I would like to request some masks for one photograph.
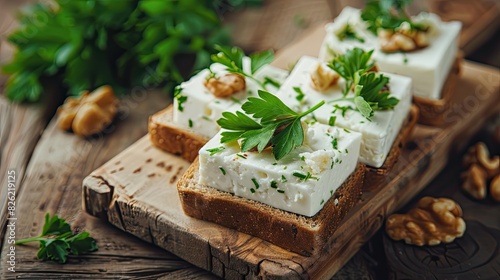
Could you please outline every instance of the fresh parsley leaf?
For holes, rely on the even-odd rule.
[[[180,85],[178,86],[176,86],[174,90],[174,98],[177,100],[178,104],[177,106],[179,111],[182,112],[184,109],[183,104],[187,101],[188,97],[181,94],[183,89],[182,88]]]
[[[45,223],[42,230],[42,234],[39,236],[20,240],[16,240],[15,244],[20,245],[25,243],[39,241],[40,247],[37,253],[37,258],[44,260],[52,260],[61,263],[66,263],[69,252],[75,255],[79,255],[94,251],[98,249],[96,241],[92,238],[88,232],[83,232],[73,235],[69,224],[65,220],[58,217],[57,215],[51,216],[47,213],[45,217]]]
[[[342,116],[345,117],[345,112],[349,109],[354,109],[360,112],[363,116],[369,120],[374,115],[374,111],[392,109],[398,104],[399,100],[394,97],[389,97],[390,93],[388,87],[389,78],[379,73],[373,72],[369,72],[374,65],[370,60],[371,55],[373,51],[366,52],[358,48],[347,51],[344,55],[338,55],[330,62],[329,66],[341,75],[346,81],[346,86],[343,97],[335,100],[330,100],[329,103],[335,103],[339,101],[349,101],[353,102],[356,108],[334,104],[335,109],[334,112],[338,109],[342,110]],[[347,96],[352,87],[354,87],[354,97]]]
[[[45,223],[42,230],[42,236],[55,235],[59,235],[71,232],[71,228],[70,226],[65,220],[61,219],[56,215],[52,216],[51,218],[48,212],[45,216]]]
[[[219,51],[218,53],[211,56],[213,62],[222,64],[222,65],[226,66],[227,71],[239,74],[255,81],[262,89],[266,89],[266,81],[261,81],[253,76],[258,69],[274,60],[274,53],[270,50],[250,54],[251,66],[250,73],[245,72],[243,68],[243,59],[245,55],[242,49],[235,47],[225,47],[216,45],[215,49]]]
[[[220,52],[211,56],[213,63],[219,63],[227,67],[228,71],[241,74],[243,71],[243,61],[244,53],[242,49],[237,47],[227,47],[216,45],[215,49]]]
[[[346,80],[346,87],[344,91],[344,95],[347,95],[353,84],[355,79],[356,74],[360,75],[368,71],[373,68],[374,62],[370,61],[374,50],[369,51],[365,51],[359,48],[354,48],[349,50],[344,54],[334,56],[334,58],[329,62],[328,66],[335,71],[342,77]]]
[[[263,66],[270,63],[274,60],[274,54],[272,50],[267,50],[261,52],[253,53],[250,55],[251,61],[251,75],[255,74],[257,70],[261,68]]]
[[[378,29],[383,29],[394,30],[399,27],[403,22],[407,22],[412,28],[423,31],[427,30],[427,26],[423,24],[412,22],[405,11],[405,7],[413,1],[411,0],[369,0],[362,12],[361,17],[367,24],[368,29],[377,36]]]
[[[227,131],[222,132],[221,143],[236,141],[241,139],[241,150],[245,152],[254,148],[261,152],[271,143],[274,157],[278,160],[282,158],[295,148],[303,144],[304,134],[300,120],[304,116],[312,112],[324,104],[324,100],[303,113],[297,113],[284,104],[280,99],[268,92],[259,90],[258,97],[251,97],[242,105],[242,109],[245,113],[238,111],[236,113],[228,112],[224,112],[222,118],[217,121],[220,126]],[[260,121],[255,121],[245,114],[247,114]]]

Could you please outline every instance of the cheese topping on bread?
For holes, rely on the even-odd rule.
[[[261,87],[254,81],[245,77],[246,85],[244,90],[238,92],[227,98],[219,98],[214,96],[204,85],[205,80],[209,77],[211,71],[218,76],[222,76],[228,73],[223,65],[215,63],[211,65],[210,70],[207,69],[202,70],[188,81],[181,84],[180,86],[182,90],[174,99],[173,123],[185,129],[193,131],[202,136],[209,138],[215,135],[220,128],[216,122],[229,107],[243,103],[248,96],[257,95],[257,90]],[[269,65],[265,65],[253,75],[260,81],[264,82],[267,78],[282,84],[289,72]],[[267,84],[268,91],[275,93],[279,88],[271,83]],[[248,58],[243,60],[247,68],[249,67],[250,59]]]
[[[342,97],[346,81],[341,77],[337,84],[321,92],[314,89],[311,80],[311,74],[321,62],[316,58],[304,56],[297,63],[289,77],[283,85],[277,95],[285,104],[294,109],[309,107],[321,100],[326,100],[325,104],[313,113],[316,120],[324,124],[331,124],[333,117],[335,126],[362,133],[360,156],[360,162],[378,168],[382,166],[403,123],[409,112],[411,104],[411,78],[392,74],[383,73],[390,78],[389,84],[391,95],[400,100],[393,110],[375,111],[370,121],[362,115],[359,111],[341,108],[355,107],[354,103],[350,101],[328,102]],[[298,87],[303,97],[298,98]]]
[[[440,99],[442,89],[455,59],[458,49],[458,40],[461,27],[461,23],[456,21],[448,22],[442,22],[438,16],[434,14],[422,13],[416,17],[415,21],[424,22],[430,25],[432,30],[429,34],[429,46],[412,52],[385,53],[381,50],[379,38],[368,30],[366,24],[361,18],[359,9],[345,7],[337,18],[326,26],[327,34],[321,47],[319,58],[325,61],[330,60],[335,53],[343,53],[350,49],[357,47],[367,50],[375,50],[373,57],[381,71],[408,76],[413,79],[413,93],[419,96],[434,99]],[[340,40],[336,34],[347,25],[348,23],[356,34],[363,39],[362,41],[349,39]]]
[[[289,154],[279,160],[275,159],[269,148],[261,152],[241,152],[240,148],[237,143],[227,144],[220,144],[221,132],[217,133],[199,152],[199,162],[200,184],[208,186],[246,198],[264,203],[283,210],[306,216],[312,216],[317,213],[355,169],[358,161],[361,138],[361,134],[354,132],[347,132],[342,129],[318,123],[308,125],[304,123],[305,136],[303,145],[295,149]]]

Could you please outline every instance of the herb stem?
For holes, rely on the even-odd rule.
[[[328,101],[329,105],[331,103],[333,103],[341,101],[349,101],[354,102],[354,98],[356,97],[352,97],[346,98],[347,97],[343,97],[338,99]]]
[[[264,82],[259,81],[259,80],[252,75],[250,75],[242,71],[241,74],[244,75],[244,76],[249,78],[257,83],[262,89],[267,90],[267,88]]]
[[[320,107],[326,103],[324,102],[326,101],[322,100],[314,106],[309,109],[306,111],[300,114],[300,117],[304,116],[316,110]]]
[[[18,245],[31,242],[44,240],[47,239],[40,236],[36,236],[38,237],[34,237],[18,240],[15,241],[15,244]]]

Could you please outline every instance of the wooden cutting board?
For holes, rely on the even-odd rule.
[[[85,178],[83,185],[83,207],[89,213],[108,221],[115,226],[140,238],[163,248],[196,265],[224,278],[266,278],[299,279],[306,278],[325,279],[335,274],[383,224],[384,218],[404,205],[430,182],[447,163],[448,155],[463,148],[488,117],[500,111],[500,74],[498,70],[465,61],[452,102],[452,109],[446,117],[444,126],[438,127],[417,126],[409,144],[403,149],[398,162],[387,177],[387,181],[374,190],[364,193],[361,200],[342,222],[332,239],[334,246],[330,253],[306,257],[289,252],[260,239],[210,223],[188,217],[182,211],[175,183],[190,164],[171,154],[162,151],[152,146],[147,135]],[[285,68],[303,54],[316,54],[323,37],[323,29],[321,26],[305,38],[278,54],[275,65]]]

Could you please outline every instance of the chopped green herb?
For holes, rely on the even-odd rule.
[[[335,137],[332,141],[332,145],[333,149],[338,149],[338,139],[336,138]]]
[[[343,130],[347,133],[351,133],[348,129],[344,128]]]
[[[293,90],[297,93],[296,97],[295,97],[297,101],[301,102],[304,99],[305,95],[303,91],[302,91],[300,87],[293,87]]]
[[[248,158],[244,155],[238,153],[238,154],[235,155],[239,157],[245,159],[246,159]]]
[[[348,149],[346,147],[345,151],[346,155],[348,153]]]
[[[277,182],[274,180],[271,181],[271,186],[270,184],[271,188],[275,188],[276,190],[277,186]]]
[[[211,121],[211,119],[207,116],[203,116],[202,119],[209,121]]]
[[[239,104],[241,104],[241,101],[240,100],[233,97],[231,97],[231,99],[234,103]]]
[[[334,159],[332,158],[330,169],[333,169],[335,162],[334,164]]]
[[[285,191],[283,190],[277,190],[277,192],[281,193],[285,193]]]
[[[181,113],[184,109],[183,104],[187,101],[188,97],[181,94],[183,89],[182,88],[181,86],[176,86],[174,90],[174,97],[177,101],[178,105],[177,104],[177,108]]]
[[[333,196],[334,191],[332,190],[330,190],[330,195]]]
[[[278,88],[282,87],[281,86],[281,84],[277,81],[268,76],[265,76],[264,79],[264,85],[270,84],[275,87]]]
[[[278,164],[279,163],[275,162],[271,165],[275,165],[274,166]]]
[[[408,63],[408,58],[405,52],[403,52],[403,63],[406,64]]]
[[[336,34],[338,39],[341,41],[343,41],[346,39],[351,39],[356,40],[362,43],[363,43],[366,41],[358,35],[355,31],[353,27],[353,26],[348,23],[345,26],[340,32]]]
[[[281,176],[281,180],[283,183],[287,182],[287,180],[285,176],[283,175]]]
[[[345,117],[345,114],[347,110],[354,110],[356,109],[350,106],[341,106],[337,104],[334,104],[333,106],[335,109],[331,112],[334,113],[338,110],[341,110],[342,111],[341,115],[343,116],[341,117]]]
[[[301,156],[301,160],[304,161],[305,161],[305,156]]]
[[[226,172],[224,168],[220,167],[219,168],[223,175],[226,175]]]
[[[336,116],[331,116],[329,120],[329,124],[330,126],[334,126],[336,121]]]
[[[251,188],[250,189],[251,193],[255,193],[255,189]]]
[[[324,204],[324,199],[322,199],[322,202],[321,200],[320,205]]]
[[[256,179],[257,178],[252,178],[252,181],[256,189],[259,189],[260,186],[259,185]]]
[[[294,172],[292,175],[300,179],[301,180],[305,181],[309,179],[318,180],[319,180],[319,178],[312,176],[313,175],[309,172],[306,173],[308,174],[303,174],[298,172]]]
[[[191,129],[193,126],[193,122],[190,118],[188,121],[188,124]]]
[[[226,148],[222,146],[219,146],[219,147],[208,149],[207,150],[210,154],[210,156],[216,155],[215,154],[220,152],[224,150]]]

